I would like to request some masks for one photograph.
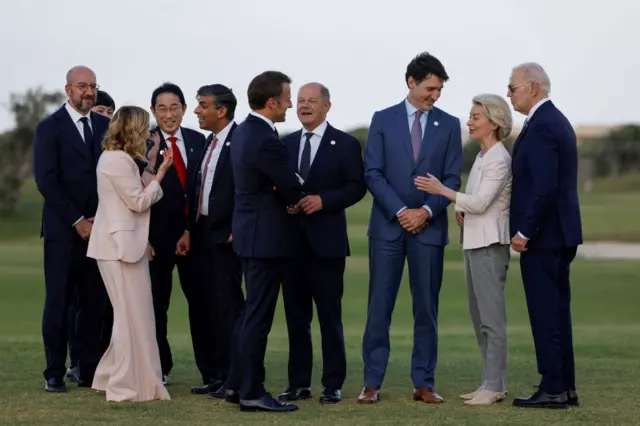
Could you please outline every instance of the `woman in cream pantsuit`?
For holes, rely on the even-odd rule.
[[[504,291],[510,256],[509,211],[511,188],[511,156],[501,142],[511,134],[512,119],[509,107],[505,100],[498,95],[486,94],[474,97],[468,125],[470,137],[480,145],[481,150],[476,158],[469,176],[465,193],[458,193],[444,186],[434,176],[418,177],[415,182],[419,189],[432,194],[442,195],[456,204],[455,209],[459,225],[463,228],[461,234],[465,265],[469,305],[472,320],[483,361],[483,380],[480,388],[469,394],[461,395],[467,405],[486,405],[502,400],[506,397],[507,344],[506,304]]]
[[[150,207],[163,196],[160,182],[173,161],[170,151],[164,154],[164,160],[155,177],[146,170],[142,178],[134,159],[143,160],[149,135],[149,114],[141,108],[127,106],[118,110],[113,117],[103,143],[103,150],[97,168],[97,177],[99,202],[89,242],[87,256],[96,259],[112,305],[114,314],[113,330],[110,345],[99,363],[92,386],[95,390],[106,391],[106,401],[132,401],[169,400],[170,396],[162,382],[162,375],[156,338],[154,314],[148,263],[148,240]],[[152,150],[157,156],[158,140]]]

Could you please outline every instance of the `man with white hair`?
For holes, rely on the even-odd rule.
[[[528,398],[516,398],[513,404],[522,407],[564,408],[580,405],[576,391],[570,308],[570,265],[576,254],[578,245],[583,243],[577,185],[578,169],[578,157],[575,131],[567,119],[548,98],[550,90],[550,79],[540,64],[526,63],[515,67],[512,72],[507,94],[515,110],[528,117],[514,145],[512,162],[513,174],[510,225],[513,249],[521,254],[520,265],[536,353],[538,371],[542,376],[538,391]]]

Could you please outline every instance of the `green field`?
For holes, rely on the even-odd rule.
[[[0,424],[148,425],[167,424],[270,424],[297,425],[330,423],[336,425],[513,424],[637,424],[640,413],[635,397],[640,391],[637,375],[640,370],[640,315],[637,306],[640,296],[640,262],[575,261],[572,275],[573,315],[578,389],[584,407],[567,410],[523,410],[511,406],[511,397],[531,394],[538,379],[532,341],[517,260],[512,261],[507,288],[509,333],[509,397],[505,403],[487,407],[467,407],[457,398],[459,394],[474,390],[479,384],[481,366],[468,312],[459,245],[448,246],[440,307],[440,339],[436,389],[446,399],[443,405],[433,406],[411,401],[412,384],[409,377],[412,336],[411,300],[407,283],[403,283],[396,306],[392,329],[392,353],[382,393],[382,402],[374,406],[361,406],[355,402],[362,385],[361,343],[366,313],[368,272],[366,230],[371,199],[367,198],[349,211],[350,235],[354,255],[348,260],[343,309],[348,361],[348,378],[343,390],[344,402],[335,406],[322,406],[315,399],[301,403],[299,412],[284,415],[240,413],[235,406],[190,395],[190,387],[198,383],[198,375],[192,357],[185,302],[179,290],[175,290],[170,315],[170,340],[173,346],[176,366],[170,378],[172,401],[143,404],[106,404],[102,395],[70,385],[70,393],[59,395],[45,393],[42,375],[44,360],[40,331],[43,296],[42,245],[38,238],[41,200],[30,182],[25,186],[22,212],[14,221],[0,220]],[[636,190],[637,186],[626,187],[609,182],[597,182],[593,193],[581,195],[586,240],[640,240],[640,225],[635,218],[640,210],[640,192],[626,192],[622,189]],[[287,341],[283,310],[280,305],[270,338],[267,355],[267,388],[277,395],[286,385]],[[315,350],[314,395],[319,397],[321,356],[317,323],[313,322]],[[458,238],[452,227],[451,240]]]

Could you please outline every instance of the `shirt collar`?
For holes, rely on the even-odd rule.
[[[80,119],[85,117],[90,118],[90,112],[84,115],[79,112],[72,107],[68,101],[66,104],[65,102],[65,108],[70,116],[74,123],[77,123]]]
[[[309,131],[304,128],[302,130],[302,136],[303,136],[307,133],[312,133],[322,138],[328,126],[328,122],[325,120],[318,126],[314,129],[310,131]]]
[[[544,98],[537,102],[531,109],[527,117],[528,120],[531,119],[531,118],[537,109],[543,104],[548,101],[549,101],[549,98]]]
[[[405,104],[407,112],[408,117],[409,117],[413,116],[416,112],[417,110],[408,100],[408,98],[405,98]],[[423,115],[426,117],[428,113],[428,111],[422,111]]]
[[[218,142],[219,144],[224,143],[226,139],[229,132],[234,123],[234,120],[231,120],[218,134],[212,133],[212,137],[211,140],[216,137],[218,138]]]
[[[250,114],[260,118],[266,122],[267,122],[272,129],[275,130],[275,126],[273,122],[271,120],[264,116],[254,111],[251,111]]]
[[[175,142],[184,141],[181,130],[181,128],[180,126],[174,135],[173,136],[178,140]],[[160,130],[165,141],[168,141],[168,138],[172,135],[170,135],[163,130],[161,128]]]

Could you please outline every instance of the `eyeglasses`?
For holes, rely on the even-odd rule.
[[[78,83],[80,84],[72,85],[73,86],[74,86],[83,92],[86,92],[90,87],[94,92],[96,91],[101,87],[97,84],[92,84],[82,83]]]
[[[528,82],[525,82],[515,86],[512,86],[510,83],[507,87],[509,92],[513,93],[517,90],[516,89],[520,87],[528,84],[532,82],[530,81],[526,81]]]

